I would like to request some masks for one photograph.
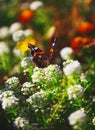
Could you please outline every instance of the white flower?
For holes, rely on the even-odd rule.
[[[16,42],[20,41],[26,38],[27,37],[29,37],[33,35],[33,31],[31,29],[27,29],[25,30],[19,30],[15,31],[12,35],[13,40]]]
[[[15,31],[12,35],[13,40],[16,42],[18,42],[24,39],[25,37],[24,31],[22,30],[17,30],[19,31]]]
[[[31,82],[26,82],[22,85],[21,92],[24,94],[22,95],[27,95],[32,93],[34,85],[35,84],[31,84]]]
[[[14,92],[12,91],[7,90],[9,91],[2,91],[0,94],[0,101],[3,101],[3,99],[7,98],[14,95]]]
[[[31,76],[32,78],[33,83],[41,83],[39,82],[44,81],[45,76],[44,71],[42,68],[35,67],[33,71],[33,75]]]
[[[18,100],[20,100],[14,96],[9,96],[11,97],[3,98],[2,103],[2,108],[4,109],[12,107],[13,105],[17,105],[18,104]]]
[[[69,75],[76,73],[79,73],[81,69],[81,67],[80,63],[76,60],[74,61],[72,60],[68,61],[68,60],[62,64],[65,65],[63,69],[64,74],[68,76]],[[68,62],[69,62],[69,63],[68,64]]]
[[[93,125],[95,125],[95,116],[92,120]]]
[[[37,92],[28,98],[26,101],[31,104],[34,105],[33,107],[35,107],[36,104],[37,106],[38,102],[40,106],[40,101],[41,103],[42,99],[46,100],[45,99],[46,92],[44,91],[39,91],[41,92]]]
[[[63,48],[60,52],[60,55],[63,60],[67,60],[70,59],[73,53],[73,51],[71,47],[67,47]]]
[[[21,29],[22,27],[21,23],[17,22],[15,23],[14,23],[11,25],[9,30],[10,34],[12,34],[16,31]]]
[[[9,53],[9,49],[6,43],[6,42],[1,41],[0,44],[0,55],[3,55],[5,53]]]
[[[44,68],[45,78],[47,81],[53,81],[53,79],[58,78],[61,76],[62,72],[60,68],[57,64],[53,65],[52,64],[48,66],[49,67]]]
[[[31,65],[32,63],[33,57],[26,57],[22,59],[21,63],[21,67],[25,68]]]
[[[0,100],[2,104],[2,108],[4,109],[12,107],[13,105],[17,105],[18,104],[18,100],[20,100],[14,96],[14,92],[12,91],[7,90],[9,91],[3,91],[2,89],[2,92],[0,94]]]
[[[40,1],[35,1],[30,4],[30,8],[31,10],[35,10],[38,9],[38,8],[43,6],[43,3]]]
[[[78,85],[70,86],[67,91],[68,97],[69,99],[73,99],[74,97],[74,99],[77,98],[84,96],[83,95],[83,87],[81,85],[77,84]]]
[[[62,73],[60,68],[57,64],[51,65],[53,64],[49,65],[48,67],[44,68],[44,71],[46,76],[51,75],[49,76],[53,75],[57,75]]]
[[[26,127],[29,123],[30,122],[23,117],[17,117],[14,122],[14,125],[18,128],[22,128]]]
[[[5,82],[5,86],[9,88],[13,88],[17,87],[17,86],[20,82],[18,78],[19,77],[14,77],[16,76],[10,78]]]
[[[33,32],[31,29],[28,29],[24,30],[24,33],[26,37],[31,36],[32,36]]]
[[[44,82],[48,83],[53,82],[58,82],[61,76],[62,76],[62,72],[59,66],[55,64],[56,65],[49,65],[49,66],[45,68],[41,68],[35,67],[33,71],[33,75],[31,76],[32,78],[33,83],[46,83]]]
[[[86,123],[87,119],[86,117],[86,113],[85,113],[83,108],[81,109],[76,111],[70,114],[69,118],[68,116],[69,124],[75,127],[76,128],[80,125],[84,125],[82,124]]]
[[[9,34],[9,28],[6,26],[2,27],[0,29],[0,38],[2,39],[6,38]]]

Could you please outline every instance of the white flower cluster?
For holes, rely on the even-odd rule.
[[[0,101],[4,100],[2,99],[5,98],[12,96],[14,93],[13,91],[3,91],[3,89],[0,93]]]
[[[0,39],[4,39],[8,37],[8,36],[12,34],[18,30],[20,30],[22,27],[21,23],[17,22],[15,23],[13,23],[10,27],[4,26],[0,28]]]
[[[25,30],[19,30],[15,31],[12,35],[12,37],[15,42],[18,42],[24,40],[26,37],[31,36],[32,36],[33,32],[31,29],[27,29]]]
[[[39,91],[41,92],[37,92],[31,96],[26,100],[29,104],[31,104],[34,109],[35,107],[35,109],[40,107],[41,105],[41,103],[44,103],[42,102],[46,100],[46,92],[44,91]]]
[[[21,63],[21,67],[26,68],[32,64],[33,57],[26,57],[22,59]]]
[[[53,65],[52,64],[48,66],[49,67],[44,68],[45,78],[47,81],[53,81],[53,78],[58,77],[60,77],[62,73],[61,69],[60,68],[57,64]]]
[[[17,87],[20,82],[18,78],[19,77],[14,77],[16,76],[10,78],[5,82],[5,86],[9,88],[9,89]]]
[[[72,57],[73,53],[73,51],[71,47],[67,47],[63,48],[60,52],[60,55],[63,60],[68,60]]]
[[[93,125],[95,125],[95,116],[92,120]]]
[[[18,104],[19,99],[15,97],[14,92],[12,91],[5,91],[1,93],[0,96],[0,100],[2,103],[2,108],[5,109],[6,109]]]
[[[17,105],[18,104],[18,100],[20,100],[14,96],[13,96],[6,98],[2,100],[2,108],[4,109],[12,107],[13,105]]]
[[[63,69],[64,74],[67,76],[75,73],[79,73],[81,69],[81,65],[80,65],[79,61],[75,60],[76,61],[72,60],[67,60],[67,61],[63,63],[64,68]]]
[[[22,24],[18,22],[17,22],[15,23],[14,23],[11,25],[9,31],[11,35],[12,33],[12,37],[15,42],[18,42],[25,39],[26,38],[30,36],[32,36],[33,32],[33,30],[29,29],[22,30]]]
[[[25,38],[26,38],[33,35],[33,30],[29,29],[22,30],[22,26],[23,27],[21,23],[17,22],[13,23],[10,27],[5,26],[0,28],[0,39],[4,39],[8,37],[9,35],[13,35],[12,36],[13,41],[18,42],[24,39]]]
[[[33,72],[32,79],[33,83],[40,83],[42,80],[44,82],[53,81],[53,78],[57,78],[61,76],[62,72],[59,66],[57,65],[49,65],[49,66],[43,69],[41,68],[35,67]]]
[[[0,41],[0,56],[1,56],[5,53],[9,53],[9,49],[6,43],[7,42]]]
[[[44,70],[41,68],[35,67],[33,71],[33,75],[31,76],[32,78],[33,83],[39,83],[44,81],[45,73],[44,75]]]
[[[48,76],[48,75],[52,76],[54,73],[54,75],[61,74],[62,73],[60,68],[57,64],[53,65],[52,64],[48,66],[49,67],[44,68],[45,75]]]
[[[68,97],[69,99],[73,99],[82,97],[84,92],[83,91],[83,87],[79,84],[71,86],[70,86],[67,91]]]
[[[76,111],[70,114],[69,118],[68,116],[69,124],[72,125],[76,130],[78,127],[79,126],[85,124],[87,120],[86,113],[85,113],[83,108],[81,109]]]
[[[17,117],[14,122],[14,125],[18,128],[25,128],[29,123],[29,121],[23,117]]]
[[[34,84],[31,84],[31,82],[25,82],[22,86],[21,91],[23,94],[24,95],[28,95],[32,93],[33,91]]]
[[[8,36],[6,35],[10,35],[8,34],[12,35],[12,38],[14,42],[18,42],[22,40],[25,40],[23,39],[29,37],[27,36],[32,36],[33,32],[31,29],[22,30],[23,27],[21,23],[17,22],[13,23],[10,27],[11,28],[5,27],[4,26],[1,30],[0,28],[0,33],[1,35],[0,36],[4,38]]]

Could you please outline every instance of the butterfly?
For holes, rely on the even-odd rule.
[[[42,68],[47,67],[50,63],[50,62],[53,57],[55,45],[56,39],[54,39],[54,40],[51,47],[49,51],[49,55],[48,55],[43,51],[37,47],[33,45],[30,43],[28,45],[29,50],[30,48],[31,54],[33,57],[33,61],[37,67],[38,66],[40,68]]]

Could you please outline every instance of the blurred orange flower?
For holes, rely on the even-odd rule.
[[[23,23],[23,22],[27,22],[34,16],[34,12],[33,11],[29,9],[26,9],[22,11],[19,16],[19,21]]]
[[[89,22],[84,22],[86,21],[82,22],[81,22],[78,27],[77,30],[79,33],[86,34],[94,30],[94,28],[95,28],[93,24]]]
[[[29,43],[33,45],[36,45],[36,40],[34,39],[25,39],[25,40],[17,43],[17,48],[18,48],[23,52],[27,51],[28,49],[29,51],[28,45]]]
[[[79,51],[82,47],[89,43],[90,39],[86,37],[82,37],[78,36],[80,37],[75,37],[71,42],[71,46],[74,51],[75,52]]]

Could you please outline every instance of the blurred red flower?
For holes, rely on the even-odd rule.
[[[34,16],[34,12],[33,11],[29,9],[26,9],[22,11],[19,16],[19,21],[23,23],[26,22],[27,22]]]
[[[84,22],[86,21],[82,22],[81,22],[78,27],[77,30],[79,33],[86,34],[93,31],[95,27],[94,26],[92,23],[88,22]]]
[[[71,48],[75,51],[73,52],[77,52],[83,47],[87,44],[89,43],[90,39],[86,37],[82,37],[78,36],[80,37],[75,37],[71,42]]]

